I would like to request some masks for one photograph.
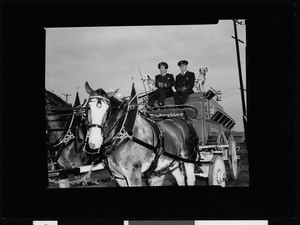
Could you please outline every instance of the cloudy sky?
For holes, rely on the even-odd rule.
[[[83,85],[87,80],[93,89],[102,88],[106,90],[113,90],[119,88],[122,95],[129,96],[133,79],[137,92],[143,92],[144,88],[140,76],[139,67],[143,76],[150,75],[153,79],[159,72],[157,64],[163,60],[169,64],[168,72],[176,75],[180,72],[177,62],[183,59],[189,61],[188,70],[198,75],[200,67],[208,67],[205,89],[207,90],[211,87],[222,90],[222,99],[220,103],[226,111],[236,122],[234,130],[243,131],[242,110],[236,53],[235,42],[233,38],[234,32],[232,20],[223,20],[215,25],[193,25],[171,26],[144,26],[98,27],[62,28],[46,28],[46,88],[60,96],[64,93],[71,94],[68,101],[73,104],[77,89],[81,100],[88,97]],[[244,87],[245,85],[245,44],[240,44],[240,49]],[[238,25],[238,31],[239,39],[246,41],[245,34],[245,25]]]

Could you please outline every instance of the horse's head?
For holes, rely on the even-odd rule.
[[[87,104],[87,114],[89,126],[88,125],[89,133],[89,140],[88,144],[91,149],[96,149],[100,148],[103,142],[103,137],[104,125],[109,115],[111,108],[111,101],[110,99],[115,95],[118,90],[108,93],[101,89],[94,90],[90,87],[88,83],[86,82],[85,84],[85,88],[88,94],[90,95]]]

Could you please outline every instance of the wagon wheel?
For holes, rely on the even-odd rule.
[[[226,183],[226,170],[224,162],[221,156],[214,155],[216,156],[213,156],[211,163],[209,166],[208,179],[208,184],[211,185],[219,185],[223,187],[225,187]]]
[[[237,179],[238,173],[238,159],[236,149],[236,143],[234,139],[232,134],[230,134],[229,139],[229,153],[228,151],[229,157],[229,175],[230,179],[235,180]]]

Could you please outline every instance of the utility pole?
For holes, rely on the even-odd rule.
[[[64,94],[61,95],[65,96],[66,101],[68,104],[68,97],[72,95],[70,94],[65,93],[67,94],[62,93]]]
[[[245,137],[248,135],[246,135],[247,129],[247,116],[245,103],[245,99],[244,92],[245,90],[243,86],[242,74],[240,58],[239,46],[239,42],[243,43],[244,45],[244,42],[238,39],[237,28],[237,23],[241,25],[243,24],[237,20],[233,20],[234,30],[234,37],[232,36],[233,39],[235,39],[236,46],[237,60],[238,66],[239,78],[241,94],[242,106],[243,114],[243,118]]]

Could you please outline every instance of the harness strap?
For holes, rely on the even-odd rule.
[[[193,125],[192,124],[191,120],[183,120],[186,122],[190,129],[193,134],[193,141],[196,143],[196,147],[199,141],[199,138],[197,133]]]
[[[88,128],[97,127],[95,128],[100,128],[101,132],[103,132],[103,127],[101,125],[97,124],[92,124],[88,126]]]
[[[118,124],[122,124],[117,127],[120,128],[120,129],[112,139],[104,144],[100,149],[104,151],[103,154],[107,155],[119,146],[131,139],[131,135],[133,134],[133,130],[138,110],[137,105],[137,97],[134,92],[131,94],[131,98],[127,106],[127,108],[126,112],[122,115],[120,119],[119,118],[120,123],[118,122],[114,125]]]
[[[164,154],[164,138],[163,133],[159,125],[155,123],[151,120],[147,118],[146,120],[148,121],[152,128],[158,140],[157,139],[157,144],[154,151],[155,155],[155,157],[150,166],[146,172],[145,175],[148,177],[154,172],[157,167],[158,160],[160,156]]]
[[[79,133],[78,126],[76,126],[75,129],[75,152],[78,153],[79,153],[78,144],[78,138],[79,135],[78,131]]]
[[[163,155],[173,159],[177,161],[186,162],[186,163],[201,164],[201,162],[183,158],[179,156],[172,154],[169,153],[165,151],[163,151],[164,149],[164,143],[162,131],[159,125],[158,125],[149,119],[147,118],[146,120],[151,124],[154,129],[156,129],[156,132],[160,134],[159,137],[162,139],[158,141],[158,143],[157,147],[155,147],[144,142],[139,139],[132,137],[131,140],[153,151],[156,153],[156,164],[160,155]],[[193,133],[196,134],[196,131],[195,131],[193,126],[188,122],[186,122],[190,128]],[[157,149],[161,149],[162,151],[157,154]],[[196,137],[195,142],[198,138],[198,136],[196,135],[192,135]],[[155,160],[152,162],[155,163]],[[153,171],[152,172],[154,171],[156,167],[155,167]]]
[[[163,156],[164,155],[177,161],[179,161],[188,163],[199,164],[203,164],[199,161],[196,161],[183,158],[179,156],[171,154],[167,152],[164,152]]]
[[[106,136],[110,136],[109,135],[115,128],[116,130],[114,136],[109,140],[104,139],[104,144],[100,147],[104,149],[107,148],[111,147],[112,143],[114,140],[115,135],[121,130],[122,125],[125,118],[125,114],[124,113],[112,127],[111,130],[106,133]]]
[[[60,145],[65,142],[65,139],[67,135],[71,130],[75,116],[75,114],[73,114],[71,120],[69,124],[68,129],[66,129],[66,132],[61,136],[59,140],[58,140],[54,143],[52,145],[54,148]]]
[[[131,139],[132,141],[141,145],[144,147],[145,147],[155,152],[156,154],[157,147],[151,145],[137,138],[133,137]]]
[[[187,159],[181,157],[176,155],[174,155],[164,151],[161,155],[163,155],[173,159],[177,161],[186,162],[186,163],[201,164],[201,162]],[[151,145],[149,145],[149,144],[142,141],[141,140],[134,137],[132,137],[132,141],[133,141],[149,149],[154,151],[156,154],[157,147],[155,147]]]
[[[78,148],[78,141],[79,143],[78,136],[78,126],[75,127],[75,132],[73,131],[75,133],[75,137],[72,132],[72,127],[74,120],[74,114],[69,125],[69,127],[67,131],[64,135],[62,135],[58,141],[55,142],[58,144],[48,144],[48,149],[50,157],[49,157],[51,162],[56,164],[62,152],[62,150],[75,141],[75,152],[78,153],[82,150],[84,146],[81,146],[81,148]],[[57,152],[56,154],[54,153],[54,155],[51,153],[55,152]]]

